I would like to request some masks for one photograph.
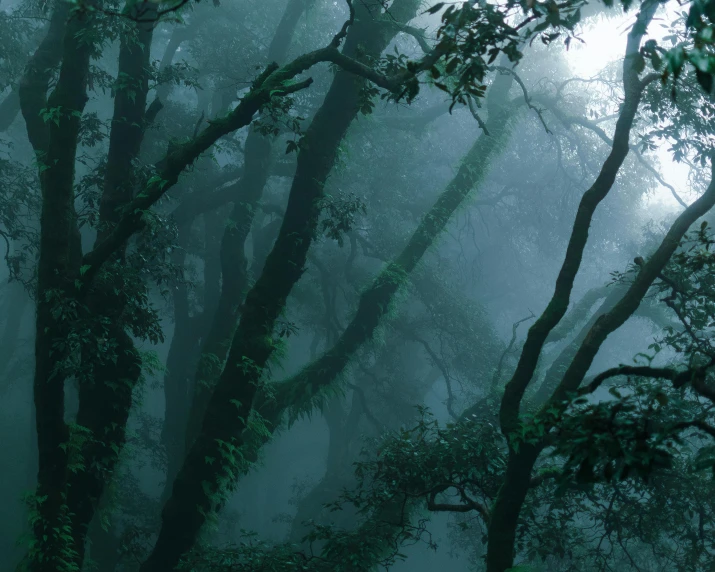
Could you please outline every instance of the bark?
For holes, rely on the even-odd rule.
[[[306,132],[281,232],[257,282],[247,295],[239,324],[234,334],[225,367],[209,400],[200,432],[190,450],[174,485],[171,497],[164,507],[159,537],[152,553],[142,566],[142,572],[171,570],[193,546],[209,512],[221,503],[228,489],[234,484],[243,463],[238,452],[259,381],[276,345],[272,337],[274,326],[294,285],[302,275],[309,247],[316,232],[325,182],[333,166],[338,148],[350,124],[359,111],[360,94],[365,80],[339,70],[323,104]],[[376,34],[366,7],[357,5],[358,16],[348,32],[343,56],[335,57],[338,35],[322,57],[351,61],[360,45],[366,55],[379,56],[389,42],[391,35]],[[418,2],[411,0],[403,0],[391,9],[393,17],[407,19],[415,14]],[[302,69],[316,60],[316,56],[308,54],[295,60]]]
[[[83,452],[86,468],[73,476],[69,481],[68,504],[73,514],[75,548],[82,563],[85,550],[85,539],[104,489],[111,479],[126,439],[126,426],[133,401],[133,394],[141,374],[141,359],[125,327],[124,316],[128,293],[114,294],[125,252],[121,249],[116,252],[107,278],[93,285],[86,302],[92,315],[103,318],[108,325],[105,332],[100,325],[95,336],[106,336],[116,344],[114,360],[104,356],[84,355],[82,359],[93,364],[93,379],[80,384],[77,424],[89,431],[91,438]],[[101,243],[121,219],[121,209],[131,201],[137,182],[131,175],[144,135],[149,72],[149,58],[153,34],[152,24],[127,24],[120,38],[118,77],[120,82],[115,95],[103,192],[100,202],[97,243]]]
[[[303,411],[313,406],[320,392],[335,382],[345,369],[357,350],[371,339],[386,314],[399,289],[408,275],[413,271],[426,251],[446,226],[452,214],[461,206],[487,173],[491,159],[497,154],[508,137],[510,120],[514,115],[507,106],[502,106],[507,96],[513,80],[511,75],[502,75],[497,77],[487,99],[489,114],[487,123],[491,136],[482,135],[465,157],[457,174],[428,213],[401,254],[382,271],[361,297],[357,312],[335,345],[318,359],[311,363],[298,374],[272,388],[270,397],[261,393],[257,398],[257,407],[262,418],[268,422],[268,433],[257,444],[253,439],[241,452],[250,463],[257,458],[256,447],[260,447],[277,428],[284,414],[290,409]]]
[[[625,291],[624,285],[615,285],[610,288],[610,291],[596,311],[581,329],[576,336],[559,354],[548,369],[541,384],[533,397],[529,400],[530,404],[540,407],[550,397],[587,334],[598,319],[613,308],[623,295]]]
[[[170,453],[165,495],[169,494],[171,485],[183,460],[186,443],[191,444],[198,430],[207,399],[208,388],[213,386],[222,368],[238,318],[239,307],[244,298],[248,283],[247,260],[245,254],[245,241],[252,225],[253,217],[269,174],[271,151],[271,142],[252,128],[246,140],[244,166],[240,180],[229,189],[234,206],[224,230],[219,257],[222,280],[220,292],[213,298],[219,302],[205,311],[207,318],[211,319],[210,327],[203,341],[197,367],[174,363],[174,375],[180,376],[178,391],[165,392],[167,396],[166,423],[170,423],[172,427],[167,433],[174,444]],[[297,24],[307,5],[307,0],[292,0],[288,5],[268,51],[269,61],[281,61],[285,59]],[[172,403],[169,399],[169,393],[180,395],[176,404],[179,409],[175,420],[169,422],[173,410]],[[187,338],[182,334],[189,321],[176,322],[175,339]],[[184,347],[175,353],[186,359],[188,348]],[[172,358],[174,345],[173,339],[170,354]],[[199,212],[195,212],[186,217],[196,216]],[[195,384],[189,381],[195,376]]]
[[[369,34],[359,37],[368,19],[358,25],[350,27],[351,21],[347,22],[329,45],[300,56],[282,68],[272,63],[259,77],[237,107],[224,117],[209,122],[209,126],[186,143],[172,147],[166,155],[156,166],[157,173],[127,207],[124,215],[111,233],[90,252],[84,256],[83,263],[86,269],[81,281],[85,285],[89,284],[101,267],[135,233],[143,227],[145,213],[176,184],[183,170],[192,164],[220,138],[250,124],[255,114],[274,97],[282,97],[306,88],[312,83],[312,78],[292,84],[292,79],[319,63],[332,63],[341,68],[331,89],[332,94],[321,107],[322,115],[318,123],[314,120],[312,125],[324,126],[325,141],[315,137],[321,129],[309,129],[304,140],[305,150],[312,155],[303,161],[303,170],[297,169],[293,185],[305,189],[305,197],[310,199],[307,205],[299,206],[294,226],[301,227],[300,232],[287,241],[301,241],[300,234],[310,237],[317,224],[318,205],[312,200],[321,198],[324,181],[329,173],[337,147],[334,143],[337,135],[339,141],[347,128],[345,121],[329,122],[327,114],[332,113],[338,118],[343,118],[342,107],[335,99],[335,93],[350,93],[344,109],[351,109],[351,117],[357,116],[359,98],[364,81],[368,80],[383,88],[394,92],[421,72],[430,68],[444,55],[436,50],[409,67],[392,75],[387,75],[375,70],[352,55],[360,45],[362,57],[373,52],[365,47],[371,43]],[[348,29],[359,31],[350,35],[355,41],[342,52],[338,49]],[[390,8],[390,17],[399,19],[403,4],[408,5],[412,0],[402,0]],[[307,177],[305,168],[310,164],[316,169],[317,181]],[[384,41],[386,35],[376,34],[379,39]],[[308,152],[312,138],[314,148]],[[297,250],[308,249],[309,243]],[[358,10],[368,11],[362,4]],[[381,41],[385,47],[389,42]]]
[[[162,431],[162,440],[167,456],[166,478],[161,497],[162,503],[170,496],[171,486],[183,459],[185,448],[184,438],[193,390],[193,380],[200,351],[201,340],[205,339],[207,318],[215,312],[220,280],[220,268],[216,263],[214,249],[218,250],[218,242],[215,238],[216,230],[224,221],[218,213],[208,213],[204,218],[205,235],[204,250],[204,284],[205,288],[203,310],[192,313],[189,301],[189,291],[185,282],[179,281],[173,290],[174,329],[167,358],[167,369],[163,384],[165,407]],[[184,268],[192,227],[199,213],[185,210],[185,217],[176,217],[176,211],[190,204],[191,200],[182,202],[174,211],[173,215],[178,228],[178,247],[172,254],[172,262],[178,268]],[[211,97],[212,116],[219,116],[225,112],[230,100],[219,90]],[[208,112],[209,96],[200,90],[198,108],[202,116]],[[207,163],[207,169],[211,169],[214,163]]]
[[[492,507],[490,519],[488,523],[487,561],[487,572],[505,572],[513,566],[516,538],[517,526],[522,507],[530,487],[532,470],[542,448],[538,446],[523,443],[520,448],[518,453],[510,453],[502,484]]]
[[[221,243],[221,264],[223,281],[218,306],[202,349],[196,374],[195,388],[186,433],[186,443],[189,448],[198,432],[212,390],[222,370],[239,317],[240,306],[244,300],[249,281],[248,262],[245,252],[245,244],[254,221],[254,216],[270,173],[272,146],[271,141],[252,128],[246,138],[243,175],[232,191],[237,195],[233,197],[234,206],[227,222]],[[298,22],[311,0],[292,0],[288,5],[279,24],[268,51],[269,62],[280,62],[286,58]]]
[[[619,328],[635,313],[644,297],[655,280],[660,275],[673,254],[679,246],[685,234],[693,223],[712,209],[715,203],[715,154],[711,154],[711,181],[705,193],[688,207],[674,222],[656,251],[641,268],[635,279],[625,294],[611,310],[598,318],[588,333],[549,401],[543,408],[553,405],[562,407],[569,394],[577,390],[584,378],[602,344],[610,334]]]
[[[183,144],[171,147],[164,158],[156,166],[156,175],[149,180],[142,191],[127,205],[121,218],[110,233],[88,253],[83,257],[83,264],[87,269],[81,280],[82,284],[87,285],[92,281],[104,263],[122,249],[130,238],[144,226],[144,214],[176,184],[182,172],[193,163],[217,141],[224,136],[250,124],[255,114],[274,97],[281,97],[308,87],[312,81],[311,79],[296,83],[288,83],[292,78],[320,62],[327,61],[335,49],[331,46],[300,57],[284,67],[270,66],[256,81],[251,90],[230,113],[221,118],[210,121],[208,126],[189,141]]]
[[[149,25],[144,24],[128,27],[121,36],[118,63],[118,80],[122,82],[116,90],[109,142],[109,146],[103,192],[99,208],[100,226],[97,239],[98,243],[105,239],[113,227],[121,218],[121,209],[131,200],[137,181],[131,176],[134,171],[133,164],[138,156],[145,130],[145,113],[147,102],[151,44],[153,37],[153,28]]]
[[[592,217],[598,205],[607,196],[628,153],[630,133],[644,88],[653,78],[640,79],[637,64],[641,40],[658,6],[657,2],[647,0],[643,5],[629,34],[623,68],[623,79],[625,98],[616,125],[612,148],[594,184],[583,196],[576,215],[564,262],[557,278],[553,297],[542,314],[530,329],[515,372],[505,388],[499,415],[501,428],[509,444],[507,468],[504,479],[493,505],[489,524],[486,563],[488,572],[504,572],[513,566],[516,535],[520,511],[528,491],[532,470],[542,446],[520,442],[518,448],[511,439],[519,427],[521,401],[534,373],[542,350],[548,337],[566,313],[575,277],[580,267]]]
[[[208,334],[202,348],[196,375],[195,389],[186,434],[186,443],[189,448],[200,429],[203,416],[212,390],[222,370],[238,320],[240,308],[245,296],[248,285],[248,262],[245,252],[245,242],[250,232],[254,213],[268,177],[268,169],[271,147],[269,140],[257,134],[247,138],[245,149],[245,170],[239,186],[243,192],[236,199],[222,238],[220,252],[222,272],[222,286],[218,306]]]
[[[166,478],[162,499],[167,499],[173,479],[178,471],[184,448],[182,436],[187,418],[189,397],[190,377],[194,370],[197,352],[200,341],[197,319],[191,316],[188,295],[188,288],[184,282],[177,283],[173,292],[174,330],[168,353],[164,378],[165,413],[162,431],[162,442],[166,450],[167,459]],[[179,242],[171,261],[180,268],[185,263],[189,229],[184,227],[179,229]]]
[[[634,61],[639,55],[640,41],[656,7],[653,2],[645,2],[637,20],[629,35],[623,74],[625,99],[617,122],[611,150],[595,182],[583,196],[576,215],[564,262],[557,278],[554,293],[546,309],[530,329],[514,375],[506,387],[500,410],[500,422],[505,436],[515,430],[518,424],[521,400],[531,380],[543,347],[549,335],[566,313],[575,277],[580,267],[593,215],[600,202],[607,196],[629,151],[629,136],[646,82],[656,78],[649,77],[641,81]]]
[[[557,326],[552,330],[547,338],[546,343],[555,343],[560,341],[567,337],[578,324],[583,321],[596,303],[600,300],[608,296],[609,292],[608,288],[604,286],[591,289],[576,303],[572,309]]]
[[[510,74],[496,76],[487,101],[489,115],[487,125],[490,135],[481,135],[465,157],[456,175],[421,222],[404,249],[375,279],[372,284],[361,296],[356,314],[335,345],[318,359],[307,366],[298,374],[280,384],[277,390],[277,407],[283,410],[293,407],[305,408],[326,387],[333,383],[342,373],[358,349],[371,339],[390,307],[397,293],[430,247],[445,228],[455,211],[462,206],[487,173],[492,159],[499,153],[508,137],[511,110],[503,104],[514,79]]]
[[[40,111],[47,106],[47,93],[49,84],[53,71],[60,63],[63,53],[63,43],[68,16],[70,12],[70,3],[58,1],[54,7],[46,35],[28,62],[18,87],[19,105],[26,123],[28,138],[36,153],[43,153],[47,148],[48,140],[48,129],[40,115]]]
[[[78,274],[79,244],[74,207],[74,185],[75,162],[81,113],[87,100],[86,89],[91,45],[80,41],[79,36],[92,23],[89,14],[75,14],[70,18],[63,47],[63,59],[58,82],[46,105],[47,109],[60,109],[57,120],[44,123],[38,112],[43,107],[49,74],[44,64],[48,54],[33,59],[21,84],[21,102],[29,137],[43,167],[40,174],[42,197],[36,324],[34,394],[39,459],[37,497],[38,516],[33,527],[35,544],[30,553],[31,570],[38,572],[62,570],[65,562],[76,562],[78,557],[73,543],[66,540],[73,533],[66,496],[68,447],[70,432],[64,421],[64,385],[66,372],[61,369],[62,356],[53,347],[66,335],[66,323],[55,312],[57,305],[72,299],[72,278]],[[63,27],[56,10],[49,35],[60,34]]]

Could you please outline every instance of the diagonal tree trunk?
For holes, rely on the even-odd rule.
[[[166,483],[163,495],[164,501],[168,498],[173,483],[183,460],[188,436],[195,435],[190,422],[194,394],[203,395],[203,387],[212,385],[220,371],[238,318],[238,309],[243,300],[248,283],[247,261],[245,255],[245,240],[250,229],[254,213],[269,174],[271,142],[251,128],[246,141],[243,173],[239,181],[231,188],[234,205],[220,242],[220,271],[222,279],[220,294],[215,296],[216,303],[204,309],[204,319],[209,321],[208,331],[195,327],[195,320],[189,319],[184,292],[177,290],[174,296],[182,299],[175,308],[176,322],[167,364],[169,370],[165,379],[166,408],[165,413],[164,440],[167,444],[168,461]],[[286,58],[295,29],[310,0],[291,0],[280,22],[268,51],[269,61],[282,62]],[[200,352],[194,344],[199,344],[199,332],[202,339]],[[181,229],[192,223],[185,220]]]
[[[358,349],[372,338],[383,318],[388,312],[397,292],[404,284],[426,252],[445,228],[455,211],[463,206],[471,192],[477,187],[487,173],[492,161],[508,139],[512,110],[504,104],[513,81],[512,74],[496,75],[487,100],[489,117],[486,125],[490,135],[481,135],[464,158],[459,170],[422,221],[403,250],[375,279],[370,287],[362,294],[356,314],[335,345],[292,378],[281,383],[276,393],[277,407],[283,411],[292,407],[299,408],[310,407],[310,400],[316,398],[324,388],[333,383],[342,373]]]
[[[629,137],[645,86],[656,78],[639,79],[637,61],[641,41],[658,5],[656,1],[645,0],[629,34],[623,69],[625,98],[616,126],[612,148],[594,184],[583,196],[577,212],[563,265],[557,278],[553,297],[542,314],[530,329],[515,372],[506,386],[500,409],[501,429],[509,444],[508,462],[502,485],[494,502],[488,527],[487,572],[504,572],[513,566],[517,526],[520,512],[530,486],[531,473],[543,445],[524,443],[515,448],[510,438],[517,432],[520,421],[520,405],[525,392],[532,379],[543,347],[549,335],[566,313],[575,277],[580,267],[593,215],[600,202],[607,196],[629,151]]]
[[[250,413],[257,386],[276,345],[272,337],[275,324],[294,285],[301,278],[309,247],[316,232],[325,183],[333,166],[338,148],[350,124],[359,112],[361,95],[365,80],[344,71],[338,71],[324,102],[305,134],[286,214],[276,243],[255,286],[248,292],[239,324],[234,334],[225,367],[207,404],[200,432],[194,442],[175,481],[171,496],[162,512],[162,526],[153,552],[141,567],[143,572],[173,569],[194,544],[208,514],[223,502],[222,498],[234,483],[243,463],[236,454]],[[348,32],[343,55],[359,57],[379,57],[395,33],[387,33],[362,2],[355,7],[356,17]],[[415,0],[400,0],[391,6],[391,17],[406,21],[413,17],[419,3]]]
[[[202,346],[195,382],[186,431],[186,446],[190,447],[200,429],[201,420],[212,389],[221,373],[240,314],[240,307],[245,297],[249,281],[248,261],[245,252],[245,244],[252,227],[256,211],[269,175],[272,150],[271,141],[259,133],[257,129],[251,128],[246,140],[245,149],[244,170],[234,189],[233,207],[222,238],[220,255],[223,281],[218,305],[207,336]],[[268,51],[269,62],[282,62],[287,56],[293,35],[301,16],[313,0],[291,0],[280,22]]]
[[[445,228],[454,212],[464,204],[486,175],[493,160],[507,141],[510,133],[510,124],[515,117],[514,109],[505,104],[513,80],[513,75],[497,75],[487,98],[488,118],[486,125],[491,135],[481,135],[465,157],[455,178],[451,181],[427,214],[399,256],[387,265],[361,297],[357,312],[336,343],[326,352],[293,377],[283,381],[257,397],[257,410],[267,422],[267,431],[260,435],[252,435],[242,450],[242,457],[249,462],[255,461],[260,448],[278,427],[285,413],[289,411],[295,413],[311,409],[322,392],[337,381],[359,348],[370,340],[388,312],[399,289],[418,264],[426,251]]]

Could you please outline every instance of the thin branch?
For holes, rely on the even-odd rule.
[[[463,513],[475,511],[488,523],[491,517],[489,509],[480,503],[469,497],[461,486],[451,483],[431,492],[427,498],[427,509],[433,512],[454,512]],[[452,487],[459,491],[462,504],[438,503],[436,501],[437,495]]]
[[[353,5],[352,0],[346,0],[349,10],[349,17],[343,25],[340,31],[335,35],[330,44],[330,46],[337,49],[340,45],[343,40],[346,36],[350,27],[354,23],[355,15],[355,10]]]
[[[548,106],[549,111],[561,121],[565,126],[576,125],[583,127],[592,131],[609,146],[613,146],[613,141],[597,123],[582,117],[572,116],[567,116],[555,106]],[[666,182],[655,168],[642,155],[637,146],[630,144],[630,149],[635,155],[638,160],[656,179],[660,184],[668,189],[676,200],[683,208],[687,208],[687,204],[682,199],[674,187]],[[607,117],[612,119],[612,116]]]
[[[467,100],[469,109],[472,115],[475,119],[485,135],[489,136],[490,134],[487,128],[485,123],[479,115],[476,109],[476,106],[471,96],[467,96]]]
[[[428,342],[419,336],[405,328],[402,328],[403,332],[407,338],[412,340],[422,345],[430,357],[434,364],[441,372],[445,380],[446,388],[447,386],[448,398],[446,404],[447,410],[451,417],[458,420],[460,417],[453,410],[454,397],[451,382],[451,377],[445,364],[432,348]]]
[[[542,110],[533,105],[533,104],[523,81],[515,71],[509,68],[501,66],[494,66],[493,69],[505,73],[512,75],[517,83],[521,87],[526,105],[536,113],[545,130],[549,134],[553,134],[546,123],[542,114]]]
[[[519,325],[527,321],[535,318],[535,315],[530,310],[530,315],[513,323],[512,328],[512,336],[510,341],[503,353],[501,355],[494,374],[491,385],[492,391],[496,389],[501,378],[501,374],[503,369],[503,364],[507,355],[511,352],[517,337],[517,332]]]
[[[592,393],[602,385],[605,381],[614,377],[623,376],[629,376],[644,377],[660,379],[666,379],[672,382],[675,387],[679,387],[691,379],[695,371],[689,369],[681,372],[671,368],[658,368],[647,366],[622,366],[624,365],[606,370],[594,377],[592,381],[587,385],[579,389],[578,394],[580,396],[586,395]]]

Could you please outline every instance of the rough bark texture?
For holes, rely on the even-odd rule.
[[[94,316],[103,318],[108,326],[97,329],[96,336],[106,335],[115,345],[115,357],[86,355],[82,358],[93,364],[93,379],[80,384],[77,424],[87,430],[92,437],[83,451],[86,468],[71,478],[68,491],[68,505],[73,513],[75,544],[81,563],[84,553],[86,535],[105,487],[111,479],[126,439],[126,426],[133,401],[133,394],[141,374],[141,359],[126,329],[124,317],[128,293],[114,293],[125,252],[121,248],[108,271],[109,276],[93,285],[86,300],[87,306]],[[104,186],[99,208],[97,243],[101,242],[121,219],[121,209],[130,202],[137,182],[131,175],[144,136],[149,70],[149,57],[153,33],[151,24],[127,24],[120,38],[118,78],[110,135]]]

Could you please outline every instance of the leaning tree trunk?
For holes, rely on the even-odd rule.
[[[468,197],[486,175],[493,161],[509,137],[513,109],[504,104],[513,81],[513,76],[506,74],[496,76],[488,98],[488,120],[486,125],[490,135],[481,135],[464,158],[458,172],[423,219],[402,252],[376,277],[372,284],[361,296],[356,314],[335,345],[293,377],[281,383],[277,392],[278,407],[283,410],[293,407],[304,407],[324,389],[340,376],[358,349],[372,338],[383,318],[387,314],[398,291],[405,283],[426,252],[446,227],[455,211],[464,205]]]
[[[260,379],[276,345],[272,337],[275,324],[294,285],[301,277],[311,243],[316,233],[325,183],[332,169],[339,146],[349,126],[358,113],[365,80],[344,71],[338,71],[323,104],[306,132],[298,158],[298,165],[281,231],[259,279],[247,294],[239,324],[234,334],[225,367],[207,404],[200,431],[189,451],[162,514],[162,526],[153,552],[141,567],[143,572],[173,569],[195,543],[209,513],[220,505],[237,478],[243,463],[238,452]],[[347,34],[344,53],[361,58],[380,55],[394,35],[394,30],[386,31],[380,20],[375,21],[366,6],[359,3],[356,7],[357,18]],[[390,17],[407,20],[415,15],[419,2],[415,0],[400,0],[391,6]]]
[[[251,128],[246,141],[243,173],[238,182],[231,186],[231,196],[234,206],[226,224],[220,224],[224,229],[218,257],[221,283],[219,294],[212,294],[211,304],[204,304],[201,327],[197,329],[197,320],[189,317],[185,286],[180,286],[175,293],[175,327],[169,351],[164,391],[166,399],[163,440],[167,447],[167,474],[162,499],[167,500],[171,492],[171,487],[184,459],[187,445],[194,439],[197,429],[197,406],[193,403],[207,394],[206,388],[213,386],[222,368],[238,318],[239,307],[243,300],[248,283],[247,263],[244,244],[252,223],[253,217],[269,174],[271,147],[270,141]],[[295,29],[310,0],[291,0],[280,22],[268,51],[268,60],[280,62],[286,58]],[[187,213],[180,228],[187,228],[199,213]],[[208,328],[203,327],[208,320]]]
[[[185,433],[186,447],[190,447],[200,429],[203,416],[212,390],[221,373],[240,314],[240,306],[244,300],[249,283],[248,261],[245,254],[245,243],[251,230],[257,208],[270,173],[272,146],[270,139],[260,134],[259,130],[252,127],[246,139],[244,169],[241,177],[234,187],[233,206],[221,242],[220,254],[222,273],[222,287],[216,311],[212,318],[210,329],[203,343],[193,389],[193,400],[189,403],[191,411]],[[287,56],[292,38],[300,18],[312,0],[291,0],[280,22],[268,51],[268,60],[281,63]]]
[[[556,280],[555,291],[547,307],[530,329],[514,374],[506,386],[501,404],[499,417],[501,428],[509,444],[508,460],[503,482],[494,502],[488,527],[487,572],[504,572],[513,566],[516,536],[520,511],[529,489],[533,467],[544,444],[514,444],[512,439],[519,429],[521,401],[533,377],[540,355],[549,335],[563,318],[568,308],[574,281],[581,264],[591,222],[596,209],[609,192],[629,151],[629,137],[644,89],[648,82],[640,79],[636,60],[642,38],[658,6],[657,2],[646,0],[629,35],[623,67],[623,78],[625,98],[616,126],[612,148],[594,184],[584,193],[577,212],[563,265]]]
[[[339,378],[359,348],[370,340],[386,315],[398,291],[418,264],[426,251],[446,227],[454,212],[464,204],[486,175],[492,162],[508,139],[511,122],[515,116],[514,109],[504,104],[513,80],[512,75],[498,75],[488,95],[487,104],[489,115],[486,125],[490,135],[482,134],[464,158],[458,172],[423,219],[405,248],[375,279],[370,287],[362,294],[356,314],[338,340],[329,350],[294,376],[278,384],[269,392],[276,395],[269,398],[262,394],[257,399],[259,412],[268,422],[267,430],[260,435],[252,435],[242,449],[242,456],[252,462],[257,456],[257,451],[276,429],[287,411],[304,411],[312,406],[323,391]]]

